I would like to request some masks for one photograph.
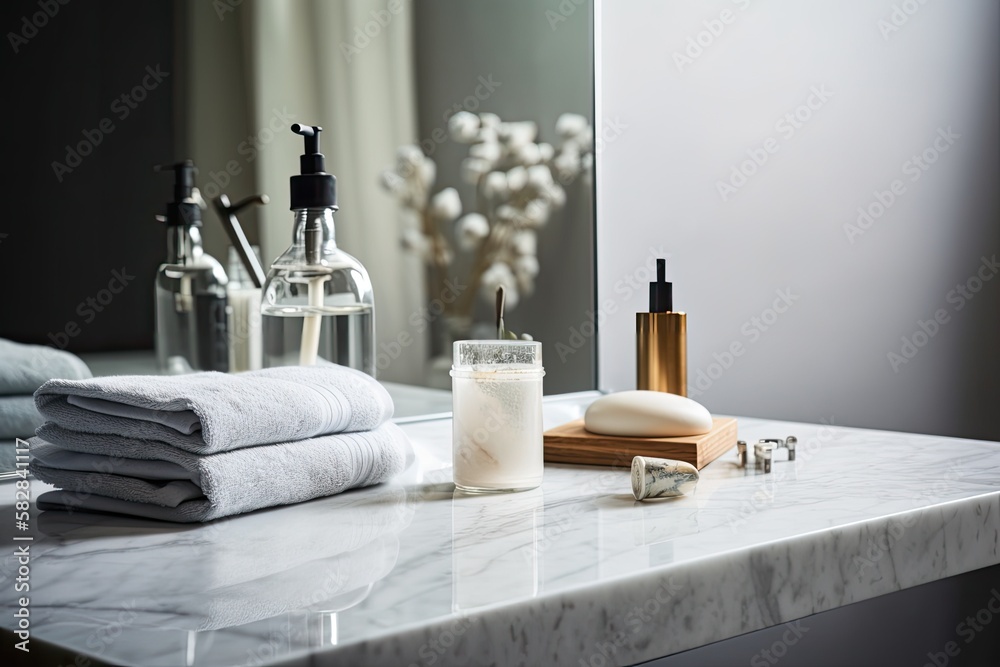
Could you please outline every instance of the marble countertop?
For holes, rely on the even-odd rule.
[[[740,438],[798,436],[798,460],[786,463],[782,451],[771,475],[737,467],[735,449],[705,468],[694,495],[638,504],[631,497],[628,470],[547,465],[543,487],[526,493],[495,496],[456,496],[450,481],[450,421],[445,418],[404,424],[418,452],[417,463],[393,484],[192,527],[106,516],[32,511],[30,582],[31,637],[107,663],[154,666],[327,665],[633,664],[1000,562],[1000,443],[739,418]],[[17,564],[8,545],[0,566],[0,625],[11,643]],[[546,398],[546,428],[578,417],[594,394]],[[0,508],[5,544],[14,545],[14,486],[0,484]],[[47,488],[33,480],[33,498]]]

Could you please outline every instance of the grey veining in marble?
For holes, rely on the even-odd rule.
[[[740,418],[740,438],[751,440],[792,431],[799,437],[796,461],[776,460],[772,474],[737,466],[735,450],[703,469],[696,492],[664,502],[635,503],[628,468],[547,466],[543,486],[531,492],[498,496],[463,496],[451,486],[451,422],[444,420],[405,424],[417,451],[417,463],[395,484],[191,527],[109,517],[47,513],[33,517],[32,636],[114,662],[149,666],[366,664],[379,665],[633,664],[865,599],[1000,562],[1000,444]],[[0,561],[0,626],[12,628],[14,562]],[[586,397],[546,402],[546,428],[581,416]],[[0,484],[0,514],[13,517],[13,486]],[[0,531],[10,545],[12,521],[3,521]],[[45,485],[31,483],[36,497]]]

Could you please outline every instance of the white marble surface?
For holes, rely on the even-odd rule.
[[[771,475],[736,467],[735,449],[703,470],[696,492],[679,498],[637,503],[631,498],[629,470],[547,465],[543,487],[527,493],[497,496],[454,496],[450,482],[450,421],[436,420],[406,424],[418,452],[418,462],[395,484],[192,527],[82,514],[32,513],[31,637],[116,664],[167,665],[341,665],[632,664],[876,596],[1000,562],[1000,444],[740,418],[740,438],[799,436],[798,460],[788,464],[782,451]],[[14,561],[7,556],[0,564],[0,627],[12,628]],[[590,398],[580,396],[546,402],[547,427],[578,417]],[[2,540],[12,546],[14,486],[0,485]],[[45,485],[31,483],[36,497]]]

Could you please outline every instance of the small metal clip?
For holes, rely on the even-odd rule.
[[[788,461],[796,461],[796,455],[797,437],[789,436],[784,439],[770,438],[760,439],[753,444],[753,453],[756,467],[763,467],[764,473],[770,473],[774,459],[774,453],[776,449],[784,448],[788,450]],[[740,467],[747,467],[749,452],[748,442],[741,440],[737,440],[737,455]]]
[[[783,448],[788,449],[788,461],[796,461],[796,452],[797,438],[794,436],[789,436],[785,439],[761,439],[760,442],[767,443],[773,443],[776,448]]]
[[[758,441],[754,446],[755,463],[757,467],[763,467],[764,474],[771,473],[772,467],[774,445],[765,441]]]

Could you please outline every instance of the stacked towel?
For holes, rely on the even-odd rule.
[[[85,363],[73,354],[45,346],[27,345],[0,339],[0,442],[30,436],[44,420],[36,409],[32,395],[42,384],[53,378],[83,379],[92,377]]]
[[[36,407],[47,420],[32,442],[31,470],[37,477],[62,489],[39,497],[41,508],[75,508],[114,512],[170,521],[199,522],[267,507],[293,503],[384,482],[405,469],[413,453],[405,434],[391,422],[392,401],[385,389],[370,376],[348,368],[332,365],[319,367],[281,367],[233,375],[212,372],[170,377],[120,376],[78,381],[51,380],[35,392]]]

